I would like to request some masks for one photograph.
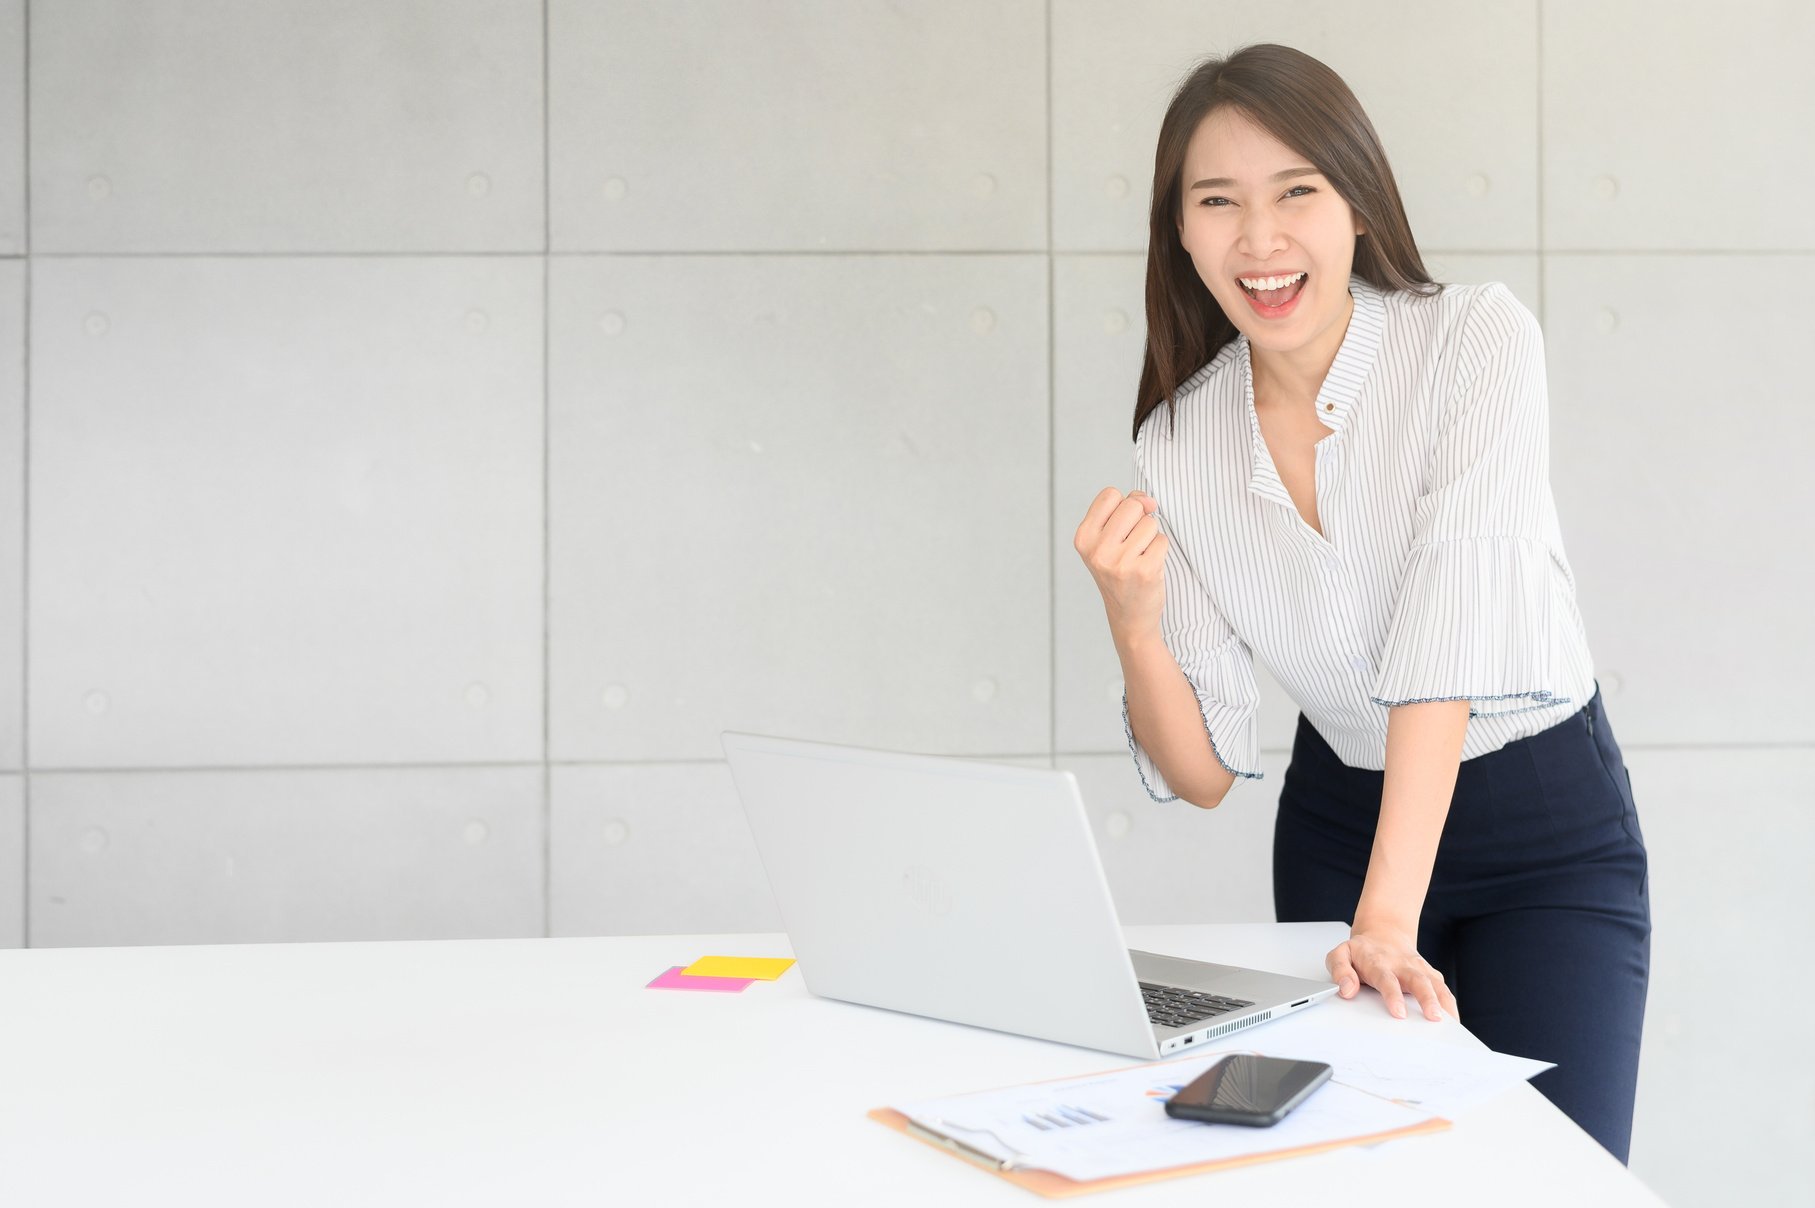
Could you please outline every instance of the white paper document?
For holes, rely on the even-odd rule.
[[[1408,1019],[1396,1020],[1382,1013],[1357,1018],[1315,1008],[1293,1014],[1248,1034],[1247,1042],[1266,1054],[1326,1062],[1333,1067],[1332,1079],[1451,1119],[1474,1104],[1499,1095],[1556,1064],[1495,1052],[1459,1031],[1453,1021],[1427,1022],[1415,1001],[1407,996]]]
[[[1080,1077],[891,1106],[913,1121],[1017,1169],[1041,1169],[1082,1181],[1277,1151],[1391,1131],[1443,1116],[1503,1091],[1554,1064],[1512,1057],[1415,1033],[1417,1026],[1438,1027],[1415,1013],[1406,1020],[1384,1019],[1358,1030],[1352,1017],[1333,1027],[1329,1016],[1312,1009],[1258,1030],[1243,1044],[1196,1052],[1190,1057]],[[1220,1058],[1235,1051],[1328,1062],[1333,1077],[1276,1125],[1265,1128],[1176,1120],[1166,1115],[1163,1102]]]

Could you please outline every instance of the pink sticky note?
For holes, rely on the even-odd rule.
[[[647,988],[653,988],[729,992],[742,992],[756,979],[685,975],[682,971],[686,966],[675,966],[647,984]]]

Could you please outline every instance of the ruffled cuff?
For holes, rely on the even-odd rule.
[[[1236,638],[1193,666],[1180,666],[1194,692],[1213,753],[1224,768],[1239,778],[1264,779],[1262,772],[1241,770],[1258,767],[1257,689],[1254,681],[1251,660]],[[1179,800],[1145,750],[1136,742],[1128,716],[1127,693],[1124,688],[1122,707],[1125,735],[1142,783],[1154,802]]]
[[[1570,697],[1557,695],[1565,662],[1558,647],[1557,568],[1548,547],[1540,541],[1503,536],[1446,540],[1412,549],[1371,699],[1383,707],[1428,701],[1468,699],[1472,716],[1512,713],[1570,703]]]

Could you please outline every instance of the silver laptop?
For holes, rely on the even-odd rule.
[[[1303,1009],[1337,992],[1332,983],[1127,949],[1075,778],[1072,773],[726,731],[720,739],[807,989],[816,995],[1144,1058],[1158,1058]]]

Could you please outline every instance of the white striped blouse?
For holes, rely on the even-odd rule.
[[[1542,331],[1535,317],[1504,284],[1452,285],[1428,298],[1351,277],[1352,316],[1315,404],[1318,419],[1333,432],[1315,444],[1316,532],[1299,513],[1277,472],[1256,416],[1248,339],[1240,333],[1176,390],[1176,433],[1164,401],[1145,420],[1135,443],[1136,483],[1154,498],[1168,539],[1162,636],[1196,693],[1213,751],[1236,776],[1260,780],[1253,658],[1257,655],[1344,764],[1383,771],[1389,708],[1397,704],[1468,698],[1470,706],[1462,759],[1474,758],[1553,725],[1589,701],[1596,682],[1549,482],[1547,391]],[[1156,802],[1178,799],[1129,727],[1124,691],[1123,724],[1141,781]]]

